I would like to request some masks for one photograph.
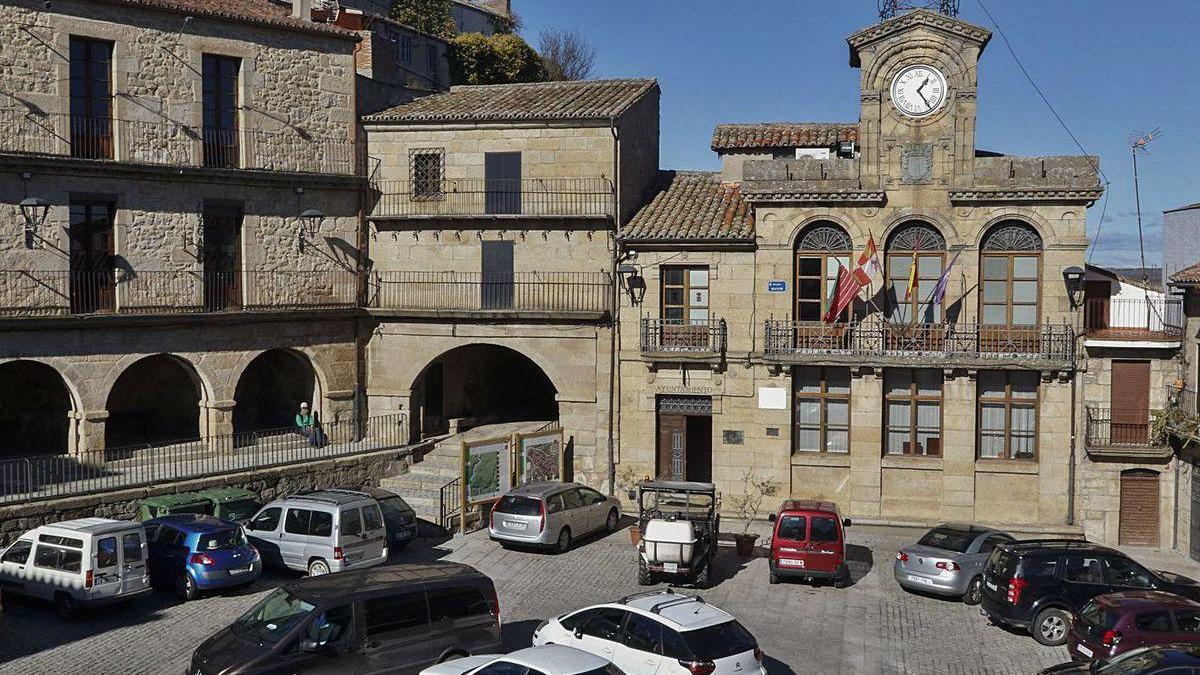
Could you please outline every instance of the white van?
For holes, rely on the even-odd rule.
[[[243,528],[266,564],[307,572],[311,577],[349,569],[366,568],[386,562],[388,553],[385,524],[378,503],[368,493],[339,489],[324,489],[302,495],[282,497],[264,506]]]
[[[4,591],[51,601],[62,618],[69,619],[81,608],[132,599],[150,592],[145,534],[141,523],[100,518],[83,518],[38,527],[24,534],[0,555],[0,586]]]

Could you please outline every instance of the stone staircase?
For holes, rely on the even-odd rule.
[[[415,510],[418,518],[439,525],[441,488],[461,475],[462,442],[504,437],[512,434],[533,432],[551,423],[543,422],[515,422],[483,425],[463,432],[438,439],[433,443],[433,447],[418,459],[414,455],[414,462],[407,472],[381,479],[379,487],[399,494]]]

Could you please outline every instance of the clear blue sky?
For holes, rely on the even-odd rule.
[[[846,36],[877,21],[876,0],[513,0],[525,27],[521,31],[532,44],[543,27],[578,28],[598,49],[593,77],[655,77],[662,88],[661,143],[663,168],[715,169],[718,164],[709,146],[713,125],[722,122],[802,121],[857,121],[859,72],[849,67]],[[1163,136],[1140,161],[1147,265],[1160,262],[1162,210],[1200,201],[1200,0],[984,0],[1025,65],[1090,154],[1098,154],[1111,185],[1107,213],[1094,263],[1136,266],[1138,259],[1131,165],[1127,144],[1131,131],[1162,127]],[[1077,149],[1020,72],[977,0],[961,0],[961,18],[990,28],[994,34],[980,62],[978,147],[1010,154],[1079,154]],[[1094,237],[1101,210],[1100,201],[1088,211],[1088,234]]]

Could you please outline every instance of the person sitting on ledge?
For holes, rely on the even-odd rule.
[[[315,412],[310,412],[307,401],[300,404],[300,411],[295,417],[295,421],[300,433],[308,439],[310,445],[314,447],[322,447],[328,442],[321,428]]]

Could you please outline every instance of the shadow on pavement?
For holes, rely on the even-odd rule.
[[[867,576],[873,568],[874,563],[873,554],[870,548],[861,545],[853,544],[846,544],[845,551],[846,563],[850,573],[851,579],[849,586],[853,586]]]
[[[531,646],[533,633],[541,621],[531,619],[507,623],[503,623],[501,627],[501,633],[502,647],[505,652],[509,652]]]
[[[769,675],[795,675],[795,671],[788,665],[768,655],[764,655],[763,664],[766,670]]]

